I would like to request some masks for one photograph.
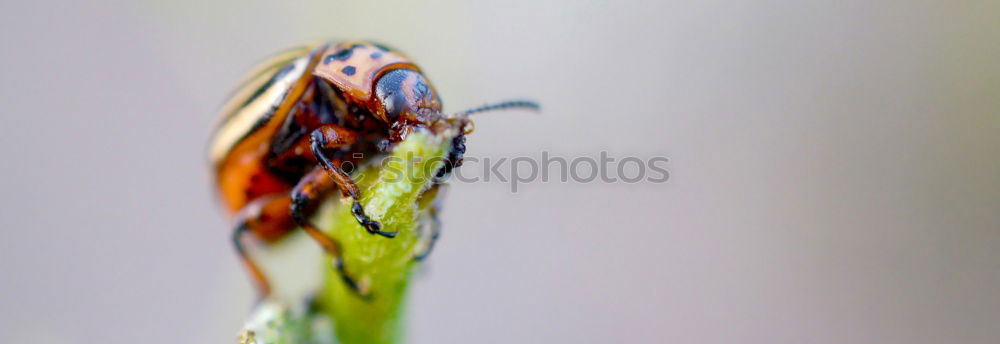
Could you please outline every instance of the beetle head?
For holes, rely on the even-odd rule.
[[[394,137],[402,138],[415,126],[427,127],[436,132],[449,128],[456,128],[466,134],[471,133],[474,125],[469,116],[474,114],[496,110],[522,108],[534,110],[539,110],[539,105],[533,101],[523,100],[515,100],[489,104],[446,115],[441,113],[441,102],[435,90],[422,74],[416,71],[404,69],[398,69],[386,73],[378,81],[375,88],[376,98],[379,106],[375,116],[392,127],[397,133]]]
[[[375,88],[376,101],[381,105],[374,115],[385,123],[392,125],[398,122],[417,124],[427,123],[437,119],[441,111],[441,102],[435,90],[422,74],[416,71],[404,69],[397,69],[388,72],[379,78]]]

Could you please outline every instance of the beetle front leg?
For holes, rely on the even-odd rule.
[[[369,298],[367,287],[359,284],[348,274],[342,259],[342,247],[336,239],[318,229],[309,219],[315,212],[318,206],[318,201],[322,199],[331,191],[335,185],[321,168],[316,168],[305,176],[301,180],[291,193],[291,204],[290,209],[292,218],[308,234],[321,245],[324,251],[332,256],[334,264],[345,284],[363,298]]]
[[[381,224],[367,216],[359,200],[360,194],[358,186],[349,175],[333,162],[326,154],[325,150],[343,147],[352,144],[355,140],[355,134],[344,128],[338,126],[328,125],[317,129],[310,135],[310,147],[313,154],[319,163],[333,180],[344,195],[353,198],[352,213],[360,224],[370,233],[377,234],[389,238],[394,238],[397,233],[381,231]]]

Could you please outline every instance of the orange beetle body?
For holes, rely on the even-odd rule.
[[[440,98],[416,65],[400,53],[374,43],[359,41],[317,44],[288,50],[275,56],[252,71],[225,103],[209,151],[218,193],[225,207],[236,223],[233,240],[238,251],[263,296],[271,289],[262,272],[248,255],[240,239],[249,233],[266,242],[276,242],[297,227],[301,227],[331,255],[349,286],[364,294],[347,274],[340,259],[341,248],[337,241],[312,225],[309,220],[319,200],[338,190],[345,196],[353,199],[352,211],[359,223],[371,233],[393,238],[396,233],[382,231],[380,223],[369,218],[358,201],[360,191],[343,166],[358,166],[379,153],[386,152],[409,134],[418,131],[438,132],[444,128],[459,128],[460,134],[453,139],[452,146],[436,182],[460,165],[465,149],[463,132],[471,125],[466,115],[476,112],[506,107],[538,107],[531,102],[508,102],[474,109],[455,116],[442,115]],[[424,193],[429,198],[434,198],[438,190],[437,185]],[[437,231],[436,221],[431,229]]]

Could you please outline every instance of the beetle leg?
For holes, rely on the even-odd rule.
[[[434,183],[442,183],[447,180],[455,168],[462,166],[464,155],[467,146],[465,145],[466,139],[464,134],[460,134],[452,139],[451,147],[442,167],[436,172],[434,179]]]
[[[260,238],[266,240],[277,240],[292,228],[293,224],[288,213],[289,198],[282,194],[273,194],[260,197],[246,205],[236,215],[236,225],[232,236],[232,240],[235,248],[252,279],[257,290],[259,298],[263,299],[269,295],[271,291],[270,283],[259,266],[248,253],[242,238],[249,233],[254,233]]]
[[[428,216],[424,223],[430,230],[429,238],[426,242],[426,246],[423,251],[415,255],[413,259],[418,262],[422,261],[428,257],[433,250],[436,243],[440,236],[441,230],[441,222],[439,216],[444,191],[448,190],[445,184],[435,184],[422,194],[418,200],[418,203],[421,209],[426,209]]]
[[[434,249],[434,247],[440,236],[441,230],[441,222],[438,215],[438,208],[433,206],[427,211],[429,212],[427,221],[431,232],[430,237],[427,241],[426,248],[421,252],[413,256],[414,261],[420,262],[426,259]]]
[[[333,256],[333,264],[338,271],[344,283],[352,290],[363,298],[369,297],[367,288],[358,284],[347,272],[342,259],[342,247],[336,239],[318,229],[309,219],[315,212],[318,206],[318,201],[324,198],[336,185],[332,179],[326,177],[326,172],[321,168],[316,168],[304,176],[291,193],[291,203],[290,207],[291,215],[295,222],[321,246],[325,252]]]
[[[381,231],[381,224],[366,215],[362,206],[359,201],[360,195],[359,188],[350,176],[338,166],[326,155],[325,150],[349,145],[355,141],[355,134],[342,127],[333,125],[327,125],[314,130],[310,138],[310,146],[313,154],[319,163],[334,181],[343,194],[353,199],[352,212],[357,220],[369,233],[376,234],[389,238],[395,237],[397,233]]]
[[[243,224],[238,224],[235,229],[232,236],[233,243],[245,267],[250,275],[253,282],[258,293],[258,299],[264,299],[269,295],[271,290],[270,284],[259,267],[249,255],[241,239],[248,232],[249,228]]]

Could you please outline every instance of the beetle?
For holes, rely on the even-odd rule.
[[[536,103],[520,100],[486,105],[450,115],[443,114],[439,94],[416,65],[401,53],[376,43],[364,41],[349,41],[305,45],[278,53],[251,71],[220,109],[220,119],[209,145],[209,159],[214,171],[215,188],[222,204],[235,224],[232,236],[233,244],[262,298],[271,292],[270,282],[248,253],[243,240],[249,235],[267,244],[279,241],[297,228],[301,228],[330,255],[344,282],[359,295],[367,295],[350,276],[341,258],[342,250],[337,240],[320,230],[309,220],[321,200],[339,191],[353,201],[351,210],[358,223],[370,233],[391,239],[396,233],[383,231],[379,222],[367,216],[359,200],[360,190],[348,172],[341,168],[347,163],[357,166],[377,155],[388,151],[411,133],[422,131],[437,132],[447,126],[460,128],[461,133],[454,138],[444,165],[436,174],[434,184],[422,197],[435,197],[444,178],[461,163],[465,148],[465,136],[473,127],[467,115],[502,108],[539,108]],[[432,235],[426,251],[417,255],[416,260],[426,257],[438,235],[437,208],[430,210]]]

